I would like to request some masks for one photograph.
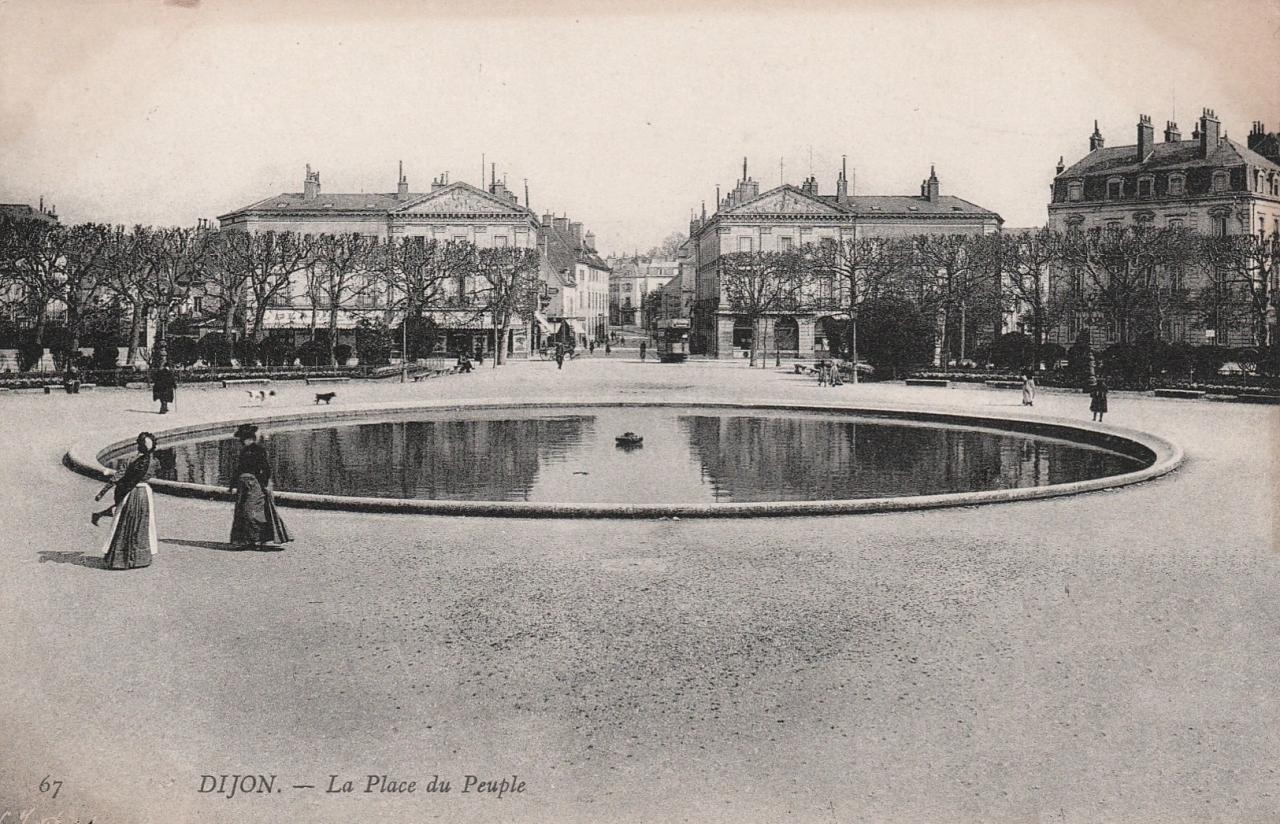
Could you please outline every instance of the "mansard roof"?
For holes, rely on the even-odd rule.
[[[1144,171],[1168,171],[1198,168],[1222,168],[1246,165],[1280,171],[1280,166],[1246,147],[1227,138],[1221,139],[1205,158],[1200,156],[1200,143],[1198,139],[1171,141],[1153,144],[1151,153],[1142,163],[1137,160],[1137,145],[1102,148],[1092,151],[1063,172],[1057,178],[1074,178],[1103,174],[1123,174]]]

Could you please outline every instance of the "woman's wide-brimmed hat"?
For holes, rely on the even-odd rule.
[[[242,424],[235,430],[234,437],[237,440],[243,440],[257,437],[258,427],[252,424]]]
[[[136,440],[137,444],[140,451],[148,453],[154,451],[157,443],[156,435],[146,431],[139,433]]]

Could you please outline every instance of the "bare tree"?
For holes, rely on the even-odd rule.
[[[850,238],[806,248],[804,253],[813,272],[806,298],[810,306],[817,312],[834,312],[844,317],[844,346],[850,360],[855,364],[854,379],[856,383],[858,354],[857,339],[859,311],[865,302],[879,298],[890,286],[890,279],[900,271],[900,247],[885,237]]]
[[[1081,296],[1085,309],[1102,313],[1114,326],[1118,341],[1131,344],[1142,333],[1157,334],[1169,313],[1185,302],[1186,286],[1176,274],[1191,256],[1193,236],[1181,229],[1157,229],[1140,226],[1103,228],[1069,234],[1064,245],[1064,262],[1082,273],[1087,282]]]
[[[311,237],[292,232],[251,233],[238,231],[223,231],[216,247],[217,270],[210,281],[218,297],[224,322],[224,333],[230,336],[233,320],[238,310],[251,311],[246,332],[253,340],[261,340],[265,333],[264,324],[267,311],[289,295],[298,274],[305,271],[314,261],[315,242]]]
[[[1234,294],[1242,294],[1246,302],[1254,345],[1261,347],[1272,345],[1268,312],[1274,312],[1274,287],[1280,268],[1280,235],[1241,234],[1206,238],[1200,247],[1202,261],[1213,292],[1215,322],[1218,314],[1217,301]]]
[[[982,235],[944,235],[922,235],[914,240],[912,251],[914,265],[911,269],[916,278],[917,298],[923,311],[931,313],[936,318],[935,366],[944,366],[950,350],[950,326],[959,314],[959,358],[967,357],[967,309],[974,297],[986,287],[989,281],[982,277],[988,257],[986,243]]]
[[[188,301],[194,292],[206,287],[212,263],[211,245],[214,235],[209,230],[186,227],[149,227],[137,226],[128,234],[121,232],[122,250],[112,267],[112,285],[118,296],[129,303],[131,308],[129,362],[135,357],[138,326],[143,313],[154,313],[157,327],[156,334],[157,347],[167,346],[169,325],[179,308]]]
[[[718,261],[719,288],[725,305],[730,311],[747,319],[753,330],[749,362],[754,367],[761,338],[760,321],[767,315],[785,311],[795,311],[802,305],[805,287],[805,273],[807,269],[800,253],[795,251],[783,252],[752,251],[723,254]]]
[[[332,235],[324,234],[317,238],[312,251],[312,265],[308,268],[309,292],[320,296],[322,305],[327,309],[329,364],[336,365],[337,336],[340,312],[377,287],[376,273],[381,269],[380,256],[383,252],[383,246],[377,238],[353,234]]]
[[[514,247],[478,248],[475,257],[475,289],[473,295],[477,307],[489,316],[495,339],[495,358],[498,365],[505,363],[507,336],[514,320],[528,321],[539,306],[540,284],[540,258],[538,250]]]
[[[995,242],[999,244],[999,259],[1004,282],[1007,286],[1015,308],[1022,308],[1032,327],[1032,360],[1038,369],[1046,334],[1059,320],[1067,307],[1057,281],[1062,272],[1062,264],[1065,255],[1064,238],[1060,233],[1047,229],[999,235]]]

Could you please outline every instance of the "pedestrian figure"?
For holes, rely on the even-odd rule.
[[[282,544],[292,540],[274,505],[271,466],[266,450],[258,441],[256,425],[243,424],[234,432],[234,438],[244,444],[230,490],[237,495],[230,540],[233,547],[261,549],[270,544]]]
[[[555,358],[558,369],[562,369],[565,357],[565,351],[562,345],[558,344],[555,353]]]
[[[639,349],[640,359],[643,362],[646,358],[646,353],[647,345],[646,341],[642,340],[639,345]]]
[[[477,365],[482,367],[484,363],[484,349],[483,344],[478,344],[475,348],[475,358]]]
[[[159,414],[167,414],[169,410],[169,404],[175,402],[176,378],[166,361],[162,361],[160,366],[153,375],[153,400],[161,403]]]
[[[589,354],[593,354],[594,353],[595,345],[595,341],[593,340],[589,342]]]
[[[1091,400],[1090,409],[1093,414],[1093,421],[1102,422],[1103,416],[1108,410],[1108,388],[1104,379],[1099,378],[1092,387],[1091,392]]]
[[[472,365],[470,360],[465,353],[461,353],[458,358],[456,366],[460,373],[468,373],[472,371]]]
[[[606,340],[605,347],[605,354],[610,356],[612,349],[611,351],[611,346],[610,342]]]
[[[843,380],[840,372],[840,368],[838,362],[832,360],[830,367],[829,382],[829,386],[833,387],[838,386],[843,384]]]
[[[825,361],[819,361],[816,366],[817,377],[819,386],[825,386],[828,378],[827,374],[827,370]]]
[[[95,527],[103,516],[113,517],[112,529],[103,550],[104,566],[109,569],[130,569],[149,566],[157,550],[157,543],[152,490],[146,482],[153,468],[153,454],[156,444],[155,436],[148,432],[141,432],[137,438],[138,454],[123,473],[113,473],[112,477],[95,498],[99,500],[114,487],[114,502],[112,506],[91,515],[91,521]]]
[[[1033,370],[1024,370],[1023,376],[1022,395],[1022,405],[1027,406],[1033,406],[1036,391],[1036,387]]]
[[[81,382],[80,377],[80,372],[75,363],[72,361],[68,363],[64,379],[64,387],[67,394],[79,394]]]

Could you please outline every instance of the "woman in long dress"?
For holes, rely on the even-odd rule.
[[[230,540],[238,548],[260,549],[270,545],[279,545],[292,540],[274,505],[271,481],[271,465],[265,449],[258,441],[256,425],[243,424],[236,431],[234,437],[243,444],[231,490],[237,495]]]
[[[1103,416],[1108,410],[1108,388],[1104,380],[1099,378],[1094,385],[1091,391],[1091,400],[1090,409],[1093,414],[1093,421],[1102,422]]]
[[[1030,369],[1023,372],[1022,399],[1022,405],[1027,406],[1033,406],[1036,389],[1034,374]]]
[[[150,486],[145,482],[153,470],[156,439],[151,433],[143,432],[137,437],[138,455],[123,472],[114,476],[98,495],[99,500],[110,489],[114,488],[114,504],[103,511],[93,513],[91,521],[96,526],[102,517],[113,517],[112,529],[103,551],[104,566],[109,569],[131,569],[149,566],[158,548],[155,522],[153,493]]]

